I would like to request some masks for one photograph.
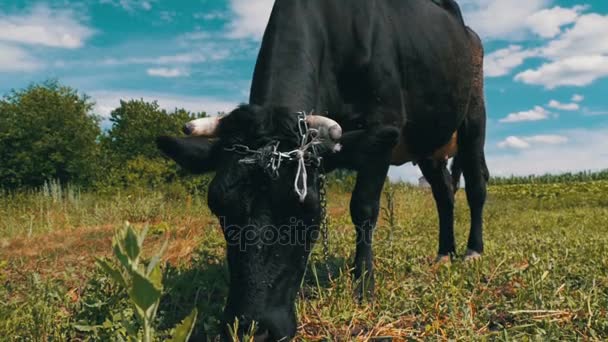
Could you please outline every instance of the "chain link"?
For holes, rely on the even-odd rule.
[[[306,119],[306,112],[298,112],[298,129],[301,139],[300,148],[289,152],[282,152],[278,151],[279,144],[278,140],[256,150],[252,150],[247,145],[236,144],[223,150],[245,156],[247,156],[238,162],[245,164],[256,164],[262,167],[275,180],[278,176],[278,171],[283,160],[290,161],[299,161],[303,163],[307,166],[311,166],[320,169],[320,174],[318,180],[318,186],[320,206],[320,229],[322,237],[323,251],[323,255],[328,275],[331,281],[331,274],[329,266],[329,237],[327,207],[326,179],[322,165],[322,157],[319,156],[315,145],[318,141],[318,131],[309,129]],[[304,186],[306,186],[304,178]]]
[[[326,181],[326,176],[322,173],[319,177],[319,196],[321,212],[320,215],[320,228],[322,236],[323,251],[323,255],[325,263],[328,276],[331,281],[331,273],[329,265],[329,261],[330,257],[329,252],[329,225],[327,212]]]

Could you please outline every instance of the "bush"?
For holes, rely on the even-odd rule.
[[[33,85],[23,90],[13,91],[0,101],[0,155],[2,159],[0,166],[0,185],[6,189],[33,188],[42,186],[46,180],[55,179],[64,184],[69,182],[79,185],[89,185],[96,173],[99,150],[96,140],[100,133],[99,118],[91,113],[93,104],[87,96],[79,94],[76,90],[53,81],[37,85]]]

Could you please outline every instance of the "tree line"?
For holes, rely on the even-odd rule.
[[[111,125],[106,131],[99,128],[102,118],[94,112],[94,103],[90,97],[56,81],[48,81],[19,90],[13,90],[0,100],[0,188],[8,191],[36,188],[51,180],[88,189],[101,189],[132,186],[156,186],[174,181],[182,176],[173,162],[163,157],[155,146],[155,138],[160,135],[180,135],[183,124],[193,119],[206,116],[205,112],[195,113],[182,109],[170,111],[160,108],[157,102],[146,102],[140,99],[120,100],[120,106],[112,111],[109,120]]]
[[[120,106],[112,111],[109,118],[110,126],[106,131],[99,128],[102,118],[94,112],[94,103],[90,97],[56,81],[47,81],[19,90],[14,90],[0,99],[0,190],[17,190],[39,188],[49,181],[58,182],[63,185],[70,184],[81,188],[100,190],[130,187],[154,187],[178,181],[190,188],[203,189],[209,178],[191,176],[179,170],[174,163],[161,155],[155,144],[155,138],[160,135],[180,135],[183,124],[193,119],[206,116],[205,112],[195,113],[182,109],[170,111],[160,108],[157,102],[146,102],[140,99],[120,100]],[[490,183],[496,185],[530,183],[546,183],[603,180],[608,179],[608,170],[598,172],[585,172],[554,175],[515,177],[493,177]],[[335,173],[331,179],[348,179],[351,173]]]

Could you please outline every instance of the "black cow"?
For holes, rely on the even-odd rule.
[[[197,121],[187,126],[188,133],[207,137],[178,138],[162,137],[158,139],[158,147],[185,168],[198,173],[216,171],[208,192],[209,207],[220,219],[227,242],[227,257],[230,273],[230,287],[223,323],[230,324],[237,318],[243,331],[254,321],[258,322],[258,338],[276,340],[293,337],[296,332],[295,301],[311,249],[318,235],[320,218],[319,179],[321,173],[337,168],[347,168],[358,172],[350,208],[357,235],[354,276],[361,280],[360,297],[364,288],[373,291],[372,233],[378,217],[380,196],[389,166],[415,161],[431,185],[440,217],[439,259],[451,256],[456,253],[453,228],[454,186],[446,166],[448,158],[456,155],[452,173],[465,176],[467,197],[471,210],[471,226],[467,256],[476,257],[483,253],[482,218],[488,174],[484,156],[485,122],[482,70],[483,51],[479,38],[464,25],[457,4],[451,0],[443,0],[441,5],[428,0],[277,0],[265,33],[254,73],[249,105],[243,105],[225,117]],[[310,116],[307,120],[311,130],[319,131],[326,143],[301,154],[300,120],[297,111],[312,110],[327,117]],[[277,232],[284,238],[290,234],[299,235],[296,239],[264,239]],[[308,191],[302,199],[293,188]],[[303,164],[307,173],[305,187],[302,175]],[[333,141],[338,140],[342,148],[338,153]],[[284,158],[282,165],[276,165],[280,153]],[[323,157],[320,167],[314,162]]]

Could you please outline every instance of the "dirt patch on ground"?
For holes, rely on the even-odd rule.
[[[2,241],[0,251],[0,260],[6,260],[6,265],[3,270],[6,279],[15,282],[25,281],[30,274],[37,273],[44,279],[60,279],[73,286],[78,286],[87,280],[95,265],[95,258],[111,257],[112,238],[117,225],[106,225],[96,227],[83,227],[75,229],[60,230],[31,237],[20,237]],[[164,255],[164,259],[173,265],[189,263],[195,250],[201,241],[205,227],[215,227],[207,222],[190,222],[186,225],[171,225],[179,228],[163,231],[153,224],[144,244],[144,255],[150,255],[161,247],[165,240],[169,237],[169,246]],[[135,224],[140,229],[145,224]]]

